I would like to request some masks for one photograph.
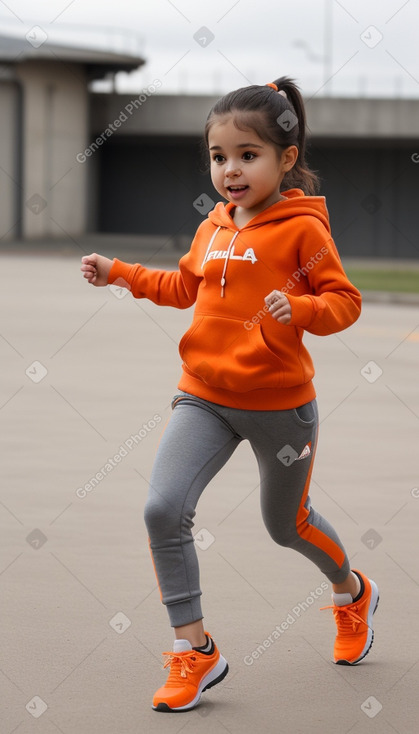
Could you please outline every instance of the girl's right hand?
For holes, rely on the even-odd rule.
[[[82,265],[80,269],[83,273],[83,277],[87,279],[88,282],[96,286],[106,286],[108,283],[108,279],[109,273],[113,264],[113,261],[106,257],[93,253],[90,255],[82,257]]]

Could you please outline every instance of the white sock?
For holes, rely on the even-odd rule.
[[[348,605],[353,603],[353,599],[350,593],[337,593],[333,592],[332,595],[332,599],[333,603],[337,606],[341,606]]]
[[[353,602],[353,599],[357,597],[361,590],[361,583],[359,578],[355,573],[351,572],[357,583],[357,592],[353,598],[349,592],[343,593],[338,593],[332,592],[332,600],[336,606],[342,606],[354,603]]]
[[[173,647],[173,651],[176,652],[184,652],[182,651],[192,650],[192,646],[190,642],[188,640],[184,639],[175,639],[174,642]]]

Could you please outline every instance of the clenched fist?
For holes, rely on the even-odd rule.
[[[291,320],[291,306],[287,297],[282,291],[275,290],[265,297],[265,302],[269,309],[271,316],[279,322],[285,325],[289,324]]]
[[[83,277],[87,279],[88,282],[96,286],[107,286],[109,273],[113,264],[113,261],[106,257],[93,253],[90,255],[82,257],[82,265],[80,269],[83,273]]]

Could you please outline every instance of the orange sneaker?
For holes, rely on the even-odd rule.
[[[192,648],[188,640],[175,640],[173,651],[162,653],[168,657],[163,667],[170,667],[170,673],[164,686],[157,690],[153,699],[152,708],[157,711],[172,712],[178,712],[190,710],[197,705],[203,692],[221,681],[228,674],[228,664],[219,651],[210,635],[206,632],[207,637],[211,644],[211,649],[207,654]]]
[[[379,597],[377,585],[360,572],[353,570],[360,580],[362,596],[356,601],[351,601],[352,597],[348,594],[331,595],[335,603],[322,609],[333,609],[337,628],[337,634],[334,647],[334,662],[343,665],[353,665],[361,661],[368,653],[373,643],[374,633],[372,627],[372,619],[378,605]],[[338,597],[341,604],[335,604]]]

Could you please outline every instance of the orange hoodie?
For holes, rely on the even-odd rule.
[[[208,401],[235,408],[261,410],[289,409],[303,404],[316,397],[312,381],[314,373],[312,360],[302,341],[304,329],[316,335],[328,335],[347,328],[358,318],[361,308],[361,294],[347,279],[330,232],[329,219],[324,197],[307,197],[299,188],[283,192],[286,199],[271,206],[256,216],[239,230],[231,215],[234,204],[218,203],[198,228],[189,252],[181,258],[177,271],[151,270],[139,264],[130,265],[115,258],[107,283],[118,283],[130,289],[135,298],[147,298],[159,305],[187,308],[196,303],[192,324],[180,341],[179,348],[183,371],[178,387]],[[269,314],[264,298],[274,289],[285,292],[291,305],[291,322],[287,325],[280,324]]]

